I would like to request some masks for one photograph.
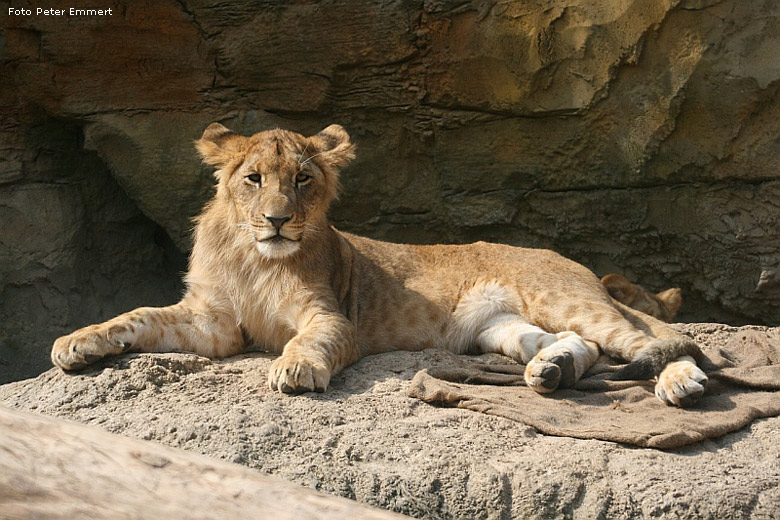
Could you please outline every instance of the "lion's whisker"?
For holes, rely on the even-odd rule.
[[[300,164],[301,168],[303,166],[314,158],[327,152],[325,151],[321,151],[323,152],[320,152],[311,156],[301,163]]]
[[[301,163],[301,160],[303,156],[308,148],[309,144],[309,142],[307,142],[304,148],[301,152],[298,158],[299,165],[303,165]]]

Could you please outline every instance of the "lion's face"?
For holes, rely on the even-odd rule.
[[[275,259],[287,257],[295,253],[326,224],[325,213],[338,191],[338,168],[347,164],[354,156],[354,149],[346,132],[339,125],[332,125],[316,135],[308,138],[296,133],[280,130],[260,132],[250,137],[237,135],[218,123],[213,123],[196,144],[205,162],[219,167],[216,173],[220,187],[233,204],[240,220],[239,226],[252,237],[260,254],[267,258]]]

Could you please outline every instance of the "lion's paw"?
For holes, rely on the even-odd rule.
[[[301,393],[309,391],[324,392],[327,388],[332,372],[323,364],[304,356],[296,355],[282,355],[273,362],[269,370],[269,385],[272,390],[287,393]]]
[[[687,407],[696,403],[703,395],[708,379],[704,372],[692,361],[680,360],[668,364],[659,375],[655,388],[655,395],[663,403],[680,407]]]
[[[548,347],[539,352],[528,364],[524,374],[524,378],[527,385],[538,393],[549,393],[560,387],[572,387],[576,381],[575,375],[574,356],[570,351]]]
[[[97,361],[107,355],[120,354],[127,351],[131,346],[132,331],[126,326],[120,325],[94,325],[76,331],[68,335],[60,337],[54,342],[51,354],[51,359],[54,365],[64,370],[77,370]]]

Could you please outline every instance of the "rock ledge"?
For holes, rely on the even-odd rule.
[[[574,518],[623,517],[773,518],[780,509],[780,418],[763,419],[733,434],[674,451],[628,448],[614,443],[542,436],[532,429],[509,420],[458,409],[435,408],[406,396],[405,388],[418,370],[435,366],[444,356],[439,351],[397,352],[367,358],[336,376],[328,392],[291,397],[269,392],[265,375],[272,358],[263,354],[249,354],[215,362],[189,354],[149,354],[121,356],[75,376],[52,369],[37,378],[0,386],[0,402],[9,406],[101,426],[108,431],[173,446],[248,466],[320,490],[416,517],[437,518]],[[742,329],[712,324],[692,324],[679,327],[702,342],[723,342]],[[775,336],[780,329],[750,327]]]

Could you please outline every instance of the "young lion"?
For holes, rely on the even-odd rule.
[[[682,291],[678,288],[671,288],[656,294],[651,293],[641,286],[632,283],[624,276],[612,273],[601,278],[602,283],[614,299],[632,308],[666,322],[671,322],[682,304]]]
[[[614,376],[621,379],[657,378],[655,393],[663,403],[687,407],[702,395],[707,378],[694,362],[699,347],[658,320],[613,301],[590,270],[551,251],[490,244],[416,246],[386,243],[340,232],[328,224],[326,211],[338,193],[338,170],[354,159],[354,148],[342,126],[332,125],[310,138],[289,131],[271,130],[244,137],[214,122],[195,144],[205,162],[216,167],[217,191],[198,219],[183,300],[166,308],[139,308],[98,325],[88,326],[56,340],[51,355],[54,364],[66,370],[77,369],[110,354],[126,352],[191,351],[208,357],[226,357],[242,352],[247,345],[258,345],[281,355],[272,363],[267,381],[272,389],[287,393],[326,390],[333,373],[367,355],[399,349],[412,350],[440,347],[456,352],[499,352],[527,364],[524,381],[540,394],[573,385],[597,359],[600,350],[631,363]]]

